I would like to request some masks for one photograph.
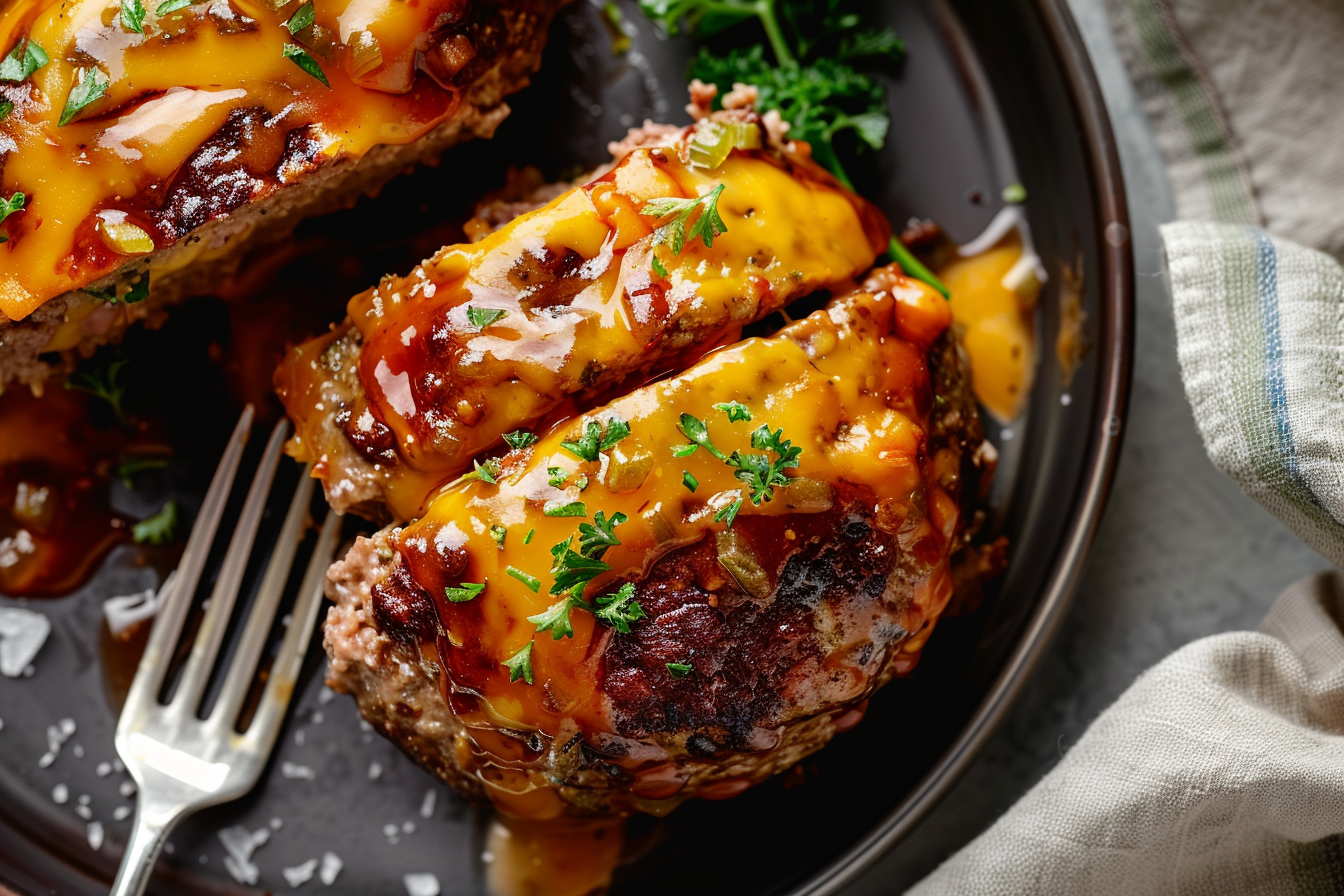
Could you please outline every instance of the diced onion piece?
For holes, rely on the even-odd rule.
[[[350,74],[353,79],[358,79],[370,73],[383,65],[383,56],[379,42],[370,31],[365,30],[357,32],[351,36],[350,44],[351,52],[351,67]]]
[[[741,541],[734,530],[729,529],[716,533],[716,545],[719,562],[732,576],[743,590],[754,598],[763,599],[769,596],[771,589],[770,579],[766,571]]]
[[[689,159],[692,165],[713,170],[723,163],[734,148],[753,149],[761,147],[760,128],[752,123],[734,121],[728,122],[706,121],[699,124],[689,147]]]
[[[787,487],[776,493],[776,500],[782,500],[790,511],[805,513],[816,513],[830,510],[833,504],[833,492],[831,486],[823,480],[806,477],[791,477]]]
[[[642,485],[651,471],[654,464],[654,455],[647,450],[636,448],[627,453],[619,444],[611,453],[611,459],[605,474],[604,484],[613,494],[621,494],[634,491]]]
[[[677,537],[676,530],[663,515],[659,505],[645,511],[641,515],[649,527],[657,545],[662,546],[675,541]]]
[[[105,219],[99,222],[99,230],[105,244],[113,251],[123,255],[140,255],[152,253],[156,248],[152,237],[144,230],[136,225],[125,222],[111,222]]]

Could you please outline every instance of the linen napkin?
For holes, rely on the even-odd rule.
[[[1344,25],[1344,3],[1339,0],[1106,0],[1116,40],[1165,156],[1180,219],[1163,227],[1184,384],[1203,440],[1214,463],[1308,544],[1337,565],[1344,566],[1344,268]]]
[[[1186,894],[1192,896],[1325,896],[1340,893],[1344,871],[1344,732],[1344,575],[1328,572],[1293,586],[1281,596],[1258,631],[1216,635],[1187,645],[1146,673],[1094,723],[1054,770],[993,826],[912,890],[910,896],[998,896]]]

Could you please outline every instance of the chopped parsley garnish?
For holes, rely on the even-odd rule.
[[[507,532],[505,527],[497,525],[492,525],[489,530],[492,538],[501,550],[503,549]]]
[[[0,197],[0,224],[11,215],[23,209],[27,198],[23,192],[16,192],[7,199]],[[0,243],[7,242],[9,238],[0,234]]]
[[[548,475],[548,484],[555,488],[562,488],[567,480],[569,475],[567,471],[559,467],[548,467],[547,471]]]
[[[699,483],[695,476],[688,471],[683,471],[683,475],[682,480],[683,484],[690,492],[694,493],[698,487]]]
[[[585,517],[587,513],[585,504],[581,502],[548,501],[543,506],[544,515],[550,517]]]
[[[134,304],[142,301],[148,298],[150,286],[150,274],[147,270],[131,287],[121,299],[127,304]]]
[[[491,484],[496,484],[501,471],[500,462],[497,458],[489,458],[483,464],[473,459],[473,471],[462,476],[463,481],[478,480]]]
[[[628,423],[618,418],[613,418],[604,425],[596,421],[588,421],[578,441],[563,441],[561,447],[582,461],[596,461],[600,452],[608,450],[631,433]]]
[[[120,9],[120,18],[122,26],[129,32],[143,34],[143,22],[147,12],[141,0],[121,0]]]
[[[0,102],[0,121],[3,121],[13,111],[13,104],[9,101],[5,100]]]
[[[480,308],[468,305],[466,313],[467,318],[470,324],[478,329],[483,329],[507,315],[508,311],[500,309]]]
[[[116,469],[116,475],[128,490],[133,488],[133,478],[142,473],[157,470],[166,469],[169,464],[167,458],[130,455],[125,455],[121,459]]]
[[[687,663],[679,663],[667,663],[666,667],[669,673],[674,680],[679,680],[683,678],[692,671],[692,666]]]
[[[522,678],[529,685],[533,684],[532,652],[533,644],[530,640],[523,648],[502,663],[510,672],[509,682],[515,682]]]
[[[535,535],[535,528],[529,530],[529,531],[522,541],[524,545],[530,544],[531,541]]]
[[[133,540],[138,544],[162,545],[171,541],[178,521],[177,506],[175,500],[168,500],[157,513],[135,524],[132,529]]]
[[[567,595],[542,613],[527,617],[528,621],[534,624],[537,632],[551,631],[553,640],[574,636],[570,613],[574,606],[583,604],[571,595]]]
[[[642,11],[671,34],[683,29],[705,36],[755,17],[763,28],[774,64],[766,57],[766,46],[735,47],[720,57],[703,47],[693,61],[687,76],[716,85],[722,98],[738,81],[758,87],[756,110],[762,114],[775,110],[790,126],[789,138],[810,143],[813,157],[849,188],[853,186],[840,160],[841,154],[882,147],[891,128],[884,87],[862,69],[898,62],[904,54],[904,44],[892,30],[866,28],[846,0],[641,0]],[[893,236],[888,251],[908,274],[928,282],[947,296],[946,287]]]
[[[615,512],[609,520],[601,509],[594,514],[592,524],[586,522],[579,524],[580,551],[583,555],[597,559],[601,558],[607,549],[622,544],[614,532],[615,527],[626,522],[629,518],[622,512]]]
[[[724,402],[714,404],[713,408],[723,412],[727,415],[730,422],[752,421],[753,417],[751,411],[744,405],[736,401]]]
[[[301,31],[313,25],[315,18],[315,10],[312,0],[307,0],[284,25],[291,35],[296,35]]]
[[[667,198],[651,200],[645,205],[639,214],[659,219],[671,218],[656,229],[654,235],[654,245],[669,244],[674,255],[680,255],[687,240],[701,239],[706,247],[712,247],[714,237],[726,232],[727,228],[718,211],[718,201],[725,188],[725,184],[720,184],[707,194],[696,198]],[[688,221],[698,211],[698,215],[688,228]]]
[[[586,489],[589,483],[589,478],[587,474],[581,474],[574,480],[573,484],[580,492]]]
[[[666,268],[659,258],[654,254],[651,260],[651,268],[659,277],[666,278],[668,277],[668,272]]]
[[[84,109],[104,96],[110,82],[98,67],[85,67],[77,70],[77,79],[69,94],[58,122],[58,127],[63,127],[71,121]]]
[[[316,60],[303,48],[293,44],[286,43],[283,48],[283,56],[295,63],[298,67],[330,89],[330,84],[324,72]]]
[[[156,16],[163,16],[178,11],[203,0],[164,0],[164,2],[160,3],[155,11]]]
[[[570,593],[578,597],[589,583],[599,575],[610,570],[610,566],[599,559],[574,552],[568,547],[572,538],[554,547],[564,549],[557,551],[553,548],[555,559],[552,569],[555,581],[549,593],[556,594]]]
[[[30,39],[21,39],[0,62],[0,81],[18,82],[25,80],[49,61],[49,57],[40,45]]]
[[[802,449],[783,437],[782,429],[771,431],[768,425],[761,426],[751,434],[751,447],[762,453],[743,453],[738,450],[727,456],[714,445],[708,433],[705,422],[689,414],[682,413],[678,428],[691,442],[673,451],[680,457],[688,456],[700,447],[735,470],[735,477],[747,484],[750,489],[749,498],[755,506],[772,499],[774,488],[788,486],[791,480],[784,471],[798,467]],[[725,508],[715,515],[716,520],[727,520],[730,527],[741,505],[740,498],[731,509]]]
[[[1003,201],[1008,204],[1020,204],[1025,203],[1028,197],[1026,188],[1020,183],[1013,183],[1003,188],[1001,195]]]
[[[740,497],[734,501],[716,512],[714,518],[716,522],[725,522],[727,527],[731,528],[742,506],[743,502]]]
[[[516,450],[528,447],[535,444],[539,441],[538,437],[532,433],[527,431],[518,430],[513,432],[503,434],[502,438],[510,448]]]
[[[540,588],[541,580],[512,566],[508,566],[505,571],[510,576],[518,580],[528,587],[534,593],[538,593]]]
[[[635,599],[635,585],[627,581],[617,591],[597,596],[595,600],[596,608],[592,611],[595,618],[623,634],[630,634],[630,624],[647,616],[641,606]]]
[[[126,417],[122,407],[122,400],[126,386],[120,382],[120,373],[127,363],[124,359],[109,363],[106,368],[74,372],[68,376],[64,384],[66,389],[84,392],[108,403],[118,420],[124,422]]]
[[[454,603],[462,603],[471,601],[485,589],[485,583],[463,583],[456,587],[448,587],[444,589],[447,600]]]

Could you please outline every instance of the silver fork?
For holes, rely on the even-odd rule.
[[[228,500],[253,420],[250,404],[237,423],[196,519],[173,584],[161,606],[117,726],[115,745],[139,790],[135,824],[110,896],[139,896],[144,892],[156,859],[174,825],[192,811],[239,798],[254,787],[273,747],[295,687],[320,605],[324,575],[340,531],[339,515],[327,512],[277,656],[257,708],[245,734],[235,731],[236,721],[252,681],[306,527],[314,480],[305,473],[297,486],[220,693],[207,719],[198,719],[197,711],[237,598],[289,427],[283,421],[275,427],[250,487],[206,610],[172,699],[165,706],[157,700]]]

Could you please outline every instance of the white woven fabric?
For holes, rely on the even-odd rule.
[[[1188,645],[1142,676],[1090,729],[1054,770],[996,824],[912,891],[913,896],[1029,896],[1049,894],[1236,896],[1313,896],[1338,893],[1344,872],[1344,752],[1344,576],[1329,573],[1300,583],[1281,596],[1259,632],[1223,634]]]

